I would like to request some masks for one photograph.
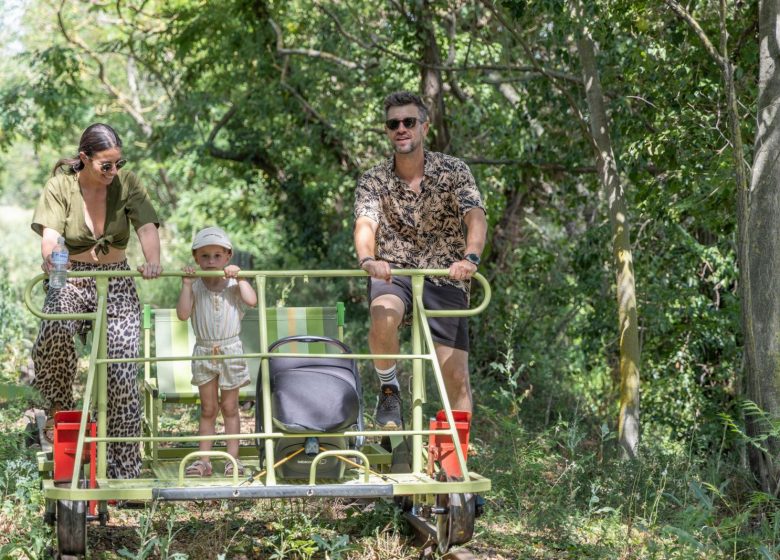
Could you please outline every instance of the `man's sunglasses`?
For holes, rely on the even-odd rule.
[[[394,131],[398,129],[401,123],[403,124],[406,129],[411,129],[415,127],[419,119],[415,117],[409,117],[401,119],[390,119],[385,122],[386,127],[390,130]]]
[[[99,164],[100,170],[105,173],[109,172],[113,167],[116,167],[117,171],[123,167],[127,162],[124,158],[116,162],[104,162]],[[93,158],[88,156],[91,161]]]

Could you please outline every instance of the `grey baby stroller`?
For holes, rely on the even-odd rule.
[[[354,449],[363,442],[343,436],[321,437],[317,435],[363,429],[363,412],[361,383],[355,360],[302,356],[292,357],[273,357],[269,359],[273,429],[289,434],[302,434],[298,437],[285,437],[277,440],[274,453],[278,465],[276,473],[280,478],[295,479],[308,478],[313,459],[320,451]],[[331,337],[299,335],[279,339],[268,348],[271,353],[284,345],[292,343],[323,343],[337,347],[343,353],[353,353],[344,343]],[[317,468],[317,478],[340,479],[344,475],[345,463],[335,456],[322,458]],[[263,416],[262,383],[257,383],[256,432],[263,432]],[[258,440],[258,449],[262,462],[264,458],[263,444]]]

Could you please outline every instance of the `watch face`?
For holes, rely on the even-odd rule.
[[[477,266],[480,264],[480,258],[475,254],[471,253],[466,255],[465,254],[465,259]]]

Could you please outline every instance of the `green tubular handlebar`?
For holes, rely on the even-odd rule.
[[[196,356],[186,355],[182,356],[154,357],[153,362],[167,362],[220,360],[262,358],[296,358],[301,354],[280,352],[266,353],[254,352],[241,354],[227,354]],[[310,358],[322,358],[340,360],[368,359],[405,360],[432,360],[431,356],[422,354],[326,354],[311,353],[305,355]],[[149,362],[150,358],[140,357],[138,358],[100,358],[95,361],[100,364]]]
[[[462,311],[458,310],[454,311],[450,310],[426,310],[425,312],[427,317],[465,317],[474,316],[479,314],[486,309],[490,301],[492,294],[490,286],[486,278],[479,273],[475,273],[473,278],[479,282],[483,289],[483,299],[477,307]],[[433,271],[421,271],[426,273],[425,275],[433,275],[428,273]],[[435,274],[438,276],[446,276],[446,274]]]
[[[329,277],[368,277],[367,273],[361,270],[324,270],[318,271],[302,270],[292,271],[241,271],[238,277],[251,278],[263,277],[267,278],[312,277],[324,278]],[[47,274],[39,274],[30,280],[26,286],[24,293],[24,302],[28,309],[37,317],[47,320],[95,320],[95,313],[61,314],[44,313],[32,305],[32,291],[35,285],[47,278]],[[481,313],[489,304],[491,297],[491,289],[486,279],[479,273],[475,273],[473,277],[483,288],[483,300],[477,307],[466,310],[426,310],[426,316],[431,317],[451,317],[472,316]],[[97,277],[142,277],[138,271],[106,271],[74,272],[68,271],[68,278]],[[399,276],[431,276],[444,277],[448,275],[448,269],[394,269],[393,274]],[[200,277],[218,277],[224,274],[218,271],[197,271],[194,275]],[[179,277],[186,276],[182,271],[162,272],[161,277]]]
[[[33,306],[32,297],[32,290],[34,286],[48,277],[46,274],[39,274],[29,281],[25,288],[24,295],[24,302],[28,309],[36,316],[42,319],[51,320],[96,320],[96,312],[92,313],[68,314],[49,314],[45,313]],[[90,275],[103,274],[101,271]],[[76,276],[74,274],[69,273],[69,276]],[[116,270],[111,272],[115,274]]]

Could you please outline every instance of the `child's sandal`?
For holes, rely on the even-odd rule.
[[[212,475],[212,467],[211,463],[201,460],[197,460],[186,468],[185,473],[186,477],[207,477]]]
[[[229,477],[233,476],[234,469],[233,462],[228,460],[225,465],[224,473],[225,477]],[[244,476],[245,470],[243,463],[240,460],[236,459],[236,461],[238,468],[238,476]]]

